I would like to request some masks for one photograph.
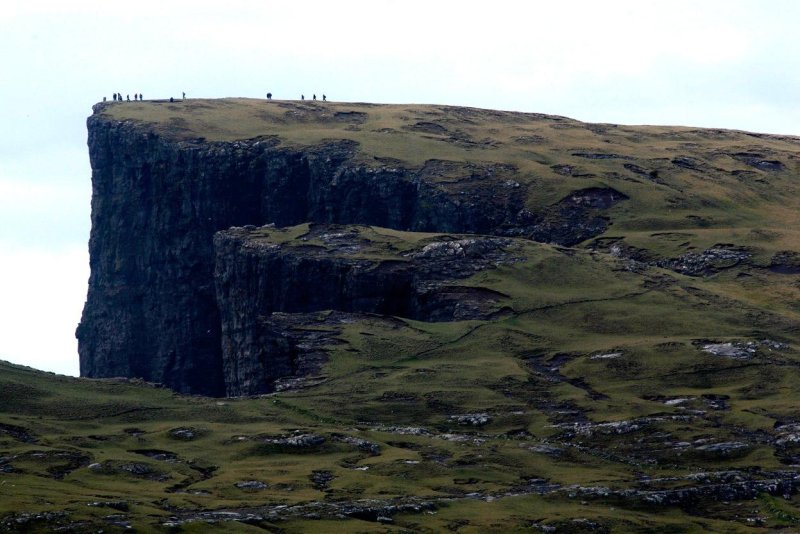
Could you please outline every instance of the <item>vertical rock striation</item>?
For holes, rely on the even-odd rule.
[[[160,382],[182,392],[221,396],[225,391],[221,349],[221,319],[214,288],[214,233],[231,227],[272,223],[282,227],[308,221],[367,224],[403,230],[517,235],[569,245],[604,231],[606,223],[590,201],[565,200],[568,210],[557,205],[547,214],[533,214],[523,208],[529,192],[517,183],[503,180],[515,170],[507,166],[465,167],[466,177],[458,192],[434,179],[441,162],[430,162],[419,170],[392,166],[368,166],[353,159],[357,148],[353,141],[334,141],[303,149],[288,149],[270,136],[235,142],[174,141],[130,121],[118,121],[102,115],[102,103],[88,122],[93,191],[90,248],[91,271],[87,300],[77,332],[82,377],[129,376]],[[623,197],[605,190],[598,193],[612,203]]]
[[[480,237],[429,242],[403,254],[376,255],[364,227],[313,225],[302,238],[283,245],[271,240],[270,234],[280,236],[285,230],[235,228],[217,233],[214,238],[217,300],[221,312],[223,365],[227,395],[234,396],[258,394],[271,391],[274,379],[297,374],[295,367],[301,352],[298,346],[309,346],[308,332],[303,336],[298,335],[314,312],[333,310],[347,314],[372,314],[404,317],[422,321],[443,321],[485,319],[495,313],[504,295],[484,288],[459,285],[456,281],[504,263],[516,261],[509,252],[513,239]],[[311,239],[324,244],[307,244]]]

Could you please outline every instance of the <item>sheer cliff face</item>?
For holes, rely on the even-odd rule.
[[[592,202],[609,205],[625,197],[611,190],[589,191],[589,203],[568,197],[544,214],[532,214],[523,208],[528,194],[526,187],[506,179],[514,173],[513,167],[498,165],[492,167],[464,166],[465,179],[458,192],[430,179],[444,163],[433,161],[418,169],[382,165],[377,167],[354,163],[355,143],[349,141],[330,142],[304,149],[285,149],[272,137],[235,142],[170,141],[133,122],[114,120],[98,112],[88,120],[93,189],[90,249],[91,273],[87,300],[78,330],[81,375],[91,377],[129,376],[163,383],[181,392],[215,395],[225,394],[221,334],[223,327],[214,287],[214,233],[235,226],[273,224],[284,226],[308,221],[365,224],[405,230],[520,235],[568,245],[604,231],[606,223]],[[334,302],[338,297],[332,292],[325,301],[334,309],[347,309],[347,304]],[[285,300],[286,308],[299,306],[291,299]]]
[[[227,394],[232,396],[251,395],[272,391],[275,379],[297,374],[309,357],[316,358],[318,350],[309,350],[309,313],[330,310],[350,314],[373,314],[404,317],[422,321],[442,321],[486,319],[496,314],[505,295],[485,288],[464,286],[458,282],[486,269],[520,260],[507,250],[516,240],[492,237],[470,237],[455,239],[449,235],[437,242],[435,236],[403,253],[379,251],[384,242],[366,226],[312,225],[300,238],[280,245],[281,236],[294,229],[260,228],[256,229],[236,228],[216,233],[214,240],[217,301],[221,311],[223,367]],[[326,326],[333,328],[339,319],[336,315]]]

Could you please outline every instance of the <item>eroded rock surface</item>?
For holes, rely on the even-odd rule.
[[[221,338],[223,329],[214,288],[214,233],[235,226],[273,224],[284,227],[309,221],[365,224],[403,230],[524,236],[540,241],[571,245],[603,232],[609,224],[603,212],[627,196],[610,188],[586,188],[571,194],[544,210],[532,211],[525,204],[534,192],[516,178],[517,168],[509,164],[451,162],[433,159],[416,168],[388,158],[369,166],[356,157],[357,143],[347,140],[330,141],[303,148],[285,148],[274,135],[229,142],[207,142],[202,138],[169,139],[131,120],[115,120],[104,113],[108,106],[100,104],[88,121],[93,190],[90,253],[91,272],[87,301],[77,333],[83,377],[137,377],[167,385],[181,392],[221,395],[226,391]],[[470,149],[492,148],[492,144],[449,128],[420,124],[415,129],[448,136],[442,140]],[[363,113],[330,118],[358,129]],[[302,121],[318,118],[297,116],[285,120]]]
[[[404,252],[387,248],[370,228],[315,224],[299,238],[283,241],[289,231],[275,228],[235,228],[215,235],[217,297],[222,325],[222,353],[227,395],[233,396],[250,395],[272,391],[276,379],[289,376],[301,376],[318,370],[341,325],[354,320],[346,314],[374,314],[405,317],[425,321],[448,321],[486,318],[497,312],[505,296],[489,289],[459,284],[458,280],[518,259],[509,250],[512,239],[489,237],[453,238],[449,236],[431,239]],[[336,310],[335,314],[314,315],[325,310]]]

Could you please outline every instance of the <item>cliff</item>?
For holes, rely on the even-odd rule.
[[[366,314],[397,316],[422,321],[444,321],[486,319],[497,313],[504,294],[489,289],[458,284],[458,280],[469,278],[480,271],[518,260],[508,250],[513,240],[503,238],[432,236],[420,240],[418,234],[388,231],[372,227],[346,227],[326,225],[299,228],[277,229],[272,227],[257,229],[235,228],[215,235],[217,301],[221,312],[222,336],[222,356],[227,396],[251,395],[271,391],[276,378],[303,375],[299,371],[305,356],[299,346],[309,344],[305,337],[286,335],[291,330],[302,330],[308,313],[335,310],[353,315]],[[270,316],[282,311],[280,328]],[[300,318],[292,324],[287,324],[287,317]]]
[[[787,179],[797,141],[791,138],[756,139],[743,133],[682,129],[650,130],[585,124],[560,117],[444,107],[274,103],[240,100],[98,104],[88,122],[93,191],[90,248],[91,274],[86,305],[77,333],[83,377],[132,376],[163,383],[179,391],[215,395],[231,392],[224,369],[225,332],[239,330],[224,289],[229,272],[250,268],[256,278],[237,273],[244,301],[262,280],[270,280],[269,302],[255,302],[239,316],[265,314],[275,311],[304,312],[328,308],[415,317],[424,315],[410,272],[393,265],[373,269],[340,261],[324,265],[276,253],[255,255],[226,233],[214,241],[214,233],[238,226],[274,224],[281,228],[306,222],[371,225],[399,230],[522,237],[571,247],[606,233],[612,221],[632,231],[736,226],[751,217],[753,204],[773,200],[768,186]],[[329,276],[329,282],[305,294],[290,281]],[[747,209],[737,213],[727,209],[730,196],[747,198]],[[664,142],[641,155],[642,145],[654,140]],[[712,139],[700,152],[694,140]],[[427,318],[445,320],[449,312]]]
[[[84,375],[128,377],[99,380],[59,376],[0,362],[0,532],[208,529],[287,531],[390,529],[409,531],[680,531],[729,532],[785,529],[800,519],[800,283],[800,139],[793,137],[697,128],[587,124],[561,117],[442,106],[311,103],[227,99],[100,104],[88,123],[94,187],[90,293],[78,334]],[[162,382],[180,391],[230,397],[184,396],[136,377]]]

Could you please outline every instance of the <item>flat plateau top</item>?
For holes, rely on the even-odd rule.
[[[703,248],[717,242],[764,243],[763,235],[770,235],[770,249],[795,249],[799,240],[794,229],[800,227],[800,195],[798,189],[800,137],[768,135],[729,130],[666,126],[627,126],[585,123],[560,116],[436,105],[349,103],[228,98],[104,103],[95,108],[97,120],[132,121],[170,141],[233,141],[264,137],[276,140],[279,147],[299,150],[331,140],[348,140],[357,143],[353,161],[362,165],[419,169],[434,162],[446,162],[424,178],[457,189],[475,178],[475,166],[482,168],[482,177],[504,184],[510,181],[528,188],[530,209],[551,205],[572,191],[593,187],[612,187],[631,198],[610,212],[616,231],[624,231],[627,241],[666,253],[678,252],[673,245]],[[670,241],[650,234],[674,235],[671,231],[685,234]],[[485,169],[501,166],[503,171],[486,178]]]
[[[358,142],[364,152],[376,156],[393,157],[413,165],[431,159],[502,161],[508,163],[524,163],[531,160],[546,165],[558,153],[583,153],[596,159],[614,159],[618,157],[652,157],[688,144],[701,146],[706,150],[729,148],[733,144],[740,147],[756,144],[773,150],[800,149],[800,138],[749,133],[740,131],[669,126],[627,126],[585,123],[561,116],[436,105],[349,103],[311,101],[285,101],[238,98],[107,103],[99,110],[100,115],[116,120],[131,120],[145,124],[168,139],[181,140],[202,138],[210,142],[243,140],[264,136],[276,136],[289,145],[309,146],[328,139],[348,139]]]

